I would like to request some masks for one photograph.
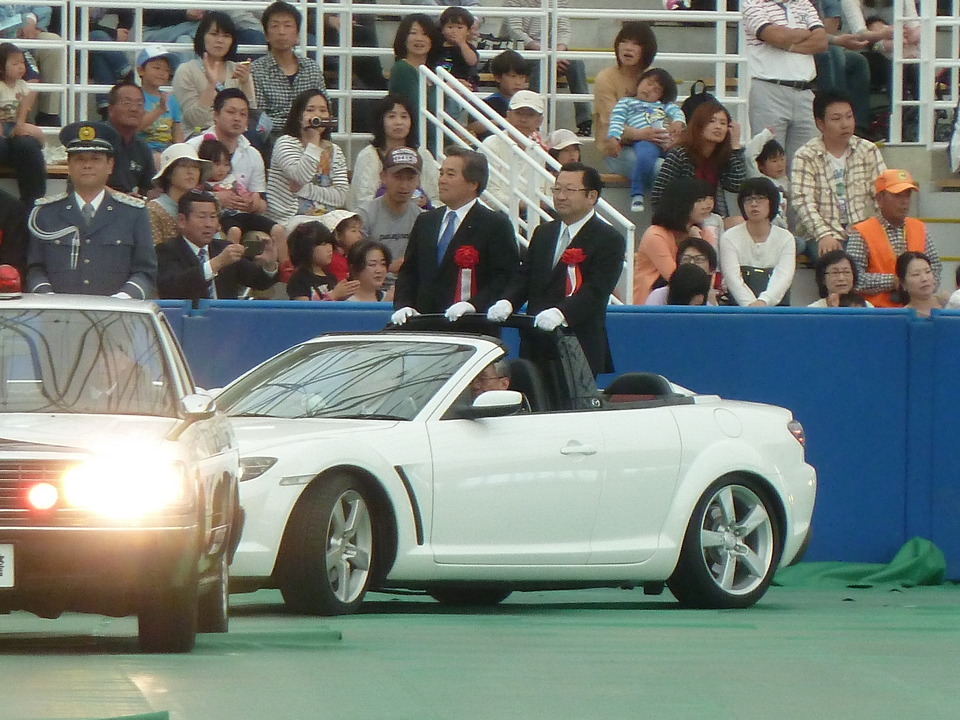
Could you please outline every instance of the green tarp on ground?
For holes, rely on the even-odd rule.
[[[943,584],[946,567],[944,553],[930,541],[920,538],[913,538],[904,544],[889,563],[803,562],[779,570],[774,577],[774,584],[786,587],[844,587],[867,588],[883,585],[906,587]]]

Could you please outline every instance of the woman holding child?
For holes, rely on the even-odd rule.
[[[179,235],[179,231],[176,222],[179,200],[185,194],[196,189],[198,185],[209,177],[212,167],[212,163],[199,157],[196,149],[186,143],[175,143],[166,148],[160,156],[160,170],[153,176],[154,183],[162,192],[158,197],[148,202],[146,206],[149,216],[154,246]]]
[[[635,96],[641,75],[649,68],[657,53],[657,43],[655,34],[648,23],[630,21],[623,24],[614,41],[613,46],[616,56],[616,64],[600,71],[595,78],[594,93],[593,129],[597,147],[606,149],[611,111],[621,98]],[[629,177],[630,170],[633,166],[632,149],[626,148],[616,158],[608,156],[604,159],[609,170]],[[623,137],[628,144],[643,139],[634,128],[625,127]]]

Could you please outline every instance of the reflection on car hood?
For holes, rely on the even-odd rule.
[[[307,439],[316,439],[348,433],[353,437],[360,433],[380,431],[393,427],[402,421],[388,420],[354,419],[283,419],[259,417],[230,417],[240,448],[241,456],[250,456],[265,449],[300,442]]]
[[[0,415],[0,453],[21,452],[33,450],[47,451],[88,450],[110,449],[136,443],[140,445],[161,441],[178,421],[174,418],[143,416],[66,414],[10,413]]]

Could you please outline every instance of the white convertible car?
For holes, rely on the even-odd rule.
[[[799,558],[808,537],[816,490],[816,471],[804,461],[803,430],[786,409],[695,394],[652,374],[630,372],[599,392],[575,338],[562,332],[542,333],[523,316],[508,321],[520,335],[523,359],[503,360],[509,348],[501,340],[429,317],[414,319],[404,329],[322,336],[289,349],[242,376],[223,391],[217,402],[232,418],[241,449],[241,500],[247,518],[231,573],[232,590],[279,587],[287,604],[300,613],[338,614],[356,611],[368,590],[422,589],[443,603],[494,604],[516,590],[637,585],[654,594],[666,585],[683,605],[697,607],[747,607],[763,596],[777,567]],[[490,365],[511,376],[509,388],[482,392],[473,381]]]

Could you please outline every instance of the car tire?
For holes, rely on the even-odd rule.
[[[766,591],[778,565],[782,548],[777,509],[771,500],[767,488],[755,479],[735,476],[725,476],[712,484],[701,496],[688,523],[678,563],[667,585],[682,606],[699,608],[744,608],[756,603]]]
[[[376,528],[369,494],[364,486],[349,476],[337,476],[321,480],[306,491],[291,516],[286,533],[278,576],[278,584],[287,605],[296,612],[320,615],[340,615],[355,612],[361,604],[372,577]]]
[[[188,653],[194,648],[197,629],[198,605],[198,583],[195,573],[186,584],[180,587],[166,587],[157,591],[147,598],[138,615],[139,644],[142,651],[149,653]]]
[[[492,607],[506,599],[513,591],[508,589],[473,587],[436,587],[428,590],[428,594],[441,604],[459,607]]]
[[[198,633],[227,633],[229,628],[229,581],[227,552],[224,548],[216,562],[216,575],[212,583],[208,584],[199,599],[198,608]]]

